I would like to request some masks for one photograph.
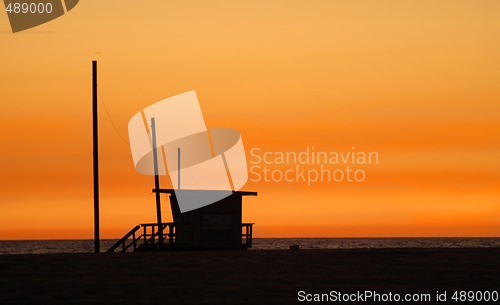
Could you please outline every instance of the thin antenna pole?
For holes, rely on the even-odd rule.
[[[158,159],[157,150],[156,135],[155,120],[153,116],[151,119],[151,126],[152,136],[153,150],[154,166],[156,198],[157,221],[158,227],[158,233],[159,237],[158,241],[159,245],[159,249],[163,249],[163,231],[161,213],[161,199],[159,190],[160,190],[159,180]]]
[[[181,163],[180,147],[179,147],[177,151],[178,153],[178,182],[177,180],[178,184],[178,190],[182,189],[181,188],[181,168],[180,161]]]
[[[93,175],[94,197],[94,241],[95,253],[100,253],[100,239],[99,210],[99,178],[98,155],[98,126],[97,91],[97,61],[93,60],[92,63],[92,86],[93,92],[92,94],[93,98],[92,107],[93,129]]]

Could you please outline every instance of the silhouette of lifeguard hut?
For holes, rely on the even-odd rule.
[[[194,90],[161,101],[146,108],[132,117],[129,123],[129,138],[135,169],[142,174],[155,175],[155,186],[152,190],[156,197],[157,222],[137,225],[107,251],[111,252],[133,250],[204,249],[246,249],[252,246],[253,223],[244,223],[242,219],[242,202],[244,196],[257,196],[256,192],[240,191],[248,179],[245,154],[240,134],[236,130],[224,128],[207,129]],[[162,223],[161,202],[161,194],[168,194],[173,222]],[[168,174],[173,188],[160,189],[159,176]]]

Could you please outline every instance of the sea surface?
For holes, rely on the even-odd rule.
[[[253,238],[253,247],[249,250],[269,250],[288,249],[292,246],[298,246],[302,249],[345,249],[368,248],[500,248],[500,238]],[[5,240],[0,242],[0,255],[15,254],[36,254],[59,253],[92,253],[94,250],[94,244],[93,240]],[[104,252],[114,244],[117,240],[101,240],[101,251]]]

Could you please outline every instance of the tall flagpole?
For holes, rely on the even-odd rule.
[[[95,253],[100,253],[99,218],[99,183],[98,150],[98,122],[97,99],[97,61],[93,60],[92,63],[92,88],[93,90],[92,94],[93,98],[92,105],[93,131],[93,175],[94,197],[94,243]]]

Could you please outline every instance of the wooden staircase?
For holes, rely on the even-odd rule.
[[[136,251],[159,250],[160,238],[160,233],[157,222],[137,225],[133,228],[119,240],[109,249],[106,251],[107,253],[120,252],[126,252],[130,249]],[[171,222],[167,223],[162,223],[163,234],[162,239],[164,248],[168,248],[172,247],[175,241],[175,224]],[[142,235],[137,232],[142,228]]]
[[[157,223],[152,223],[140,224],[134,227],[111,247],[106,252],[108,253],[138,251],[147,251],[164,250],[183,249],[187,248],[177,244],[176,243],[177,228],[178,224],[171,222],[161,224],[163,234],[161,234],[162,249],[160,249],[160,233]],[[253,223],[242,223],[242,239],[241,248],[247,249],[252,247],[252,243]],[[142,234],[140,230],[142,227]]]

